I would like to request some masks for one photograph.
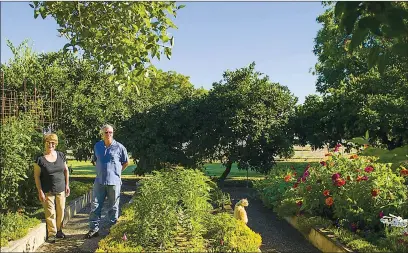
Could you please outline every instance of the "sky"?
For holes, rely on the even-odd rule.
[[[221,80],[224,71],[245,67],[252,62],[256,62],[256,70],[268,75],[272,82],[277,82],[288,87],[294,95],[299,98],[299,103],[303,103],[305,96],[315,93],[315,87],[316,77],[309,72],[317,62],[317,58],[313,53],[314,39],[321,25],[316,22],[317,15],[323,13],[324,9],[320,2],[183,2],[187,7],[179,10],[175,23],[179,29],[170,31],[175,38],[175,43],[170,61],[166,57],[153,61],[156,67],[168,71],[172,70],[190,77],[190,81],[196,87],[212,88],[212,84]],[[58,37],[56,21],[50,17],[34,19],[32,8],[25,2],[1,2],[1,63],[5,63],[13,56],[6,43],[6,39],[10,40],[16,47],[25,39],[31,39],[35,52],[50,52],[60,50],[68,41],[64,38]]]

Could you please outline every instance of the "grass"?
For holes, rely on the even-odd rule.
[[[94,178],[96,174],[96,169],[89,160],[88,162],[83,161],[69,160],[67,164],[68,164],[69,167],[73,169],[73,171],[70,175],[71,178],[88,178],[86,177]],[[132,179],[134,179],[139,178],[133,174],[133,169],[137,166],[133,165],[129,165],[122,173],[122,178],[127,179],[127,178]]]
[[[67,165],[73,169],[73,173],[70,174],[70,177],[74,179],[95,178],[96,170],[94,166],[89,162],[70,160]],[[218,177],[225,171],[225,167],[220,163],[205,163],[204,168],[205,174],[209,176]],[[293,166],[296,168],[304,168],[309,163],[313,164],[318,162],[314,159],[309,159],[306,161],[302,160],[302,161],[297,160],[295,161],[290,160],[288,161],[281,161],[277,162],[277,167],[289,167]],[[235,162],[232,166],[231,171],[227,177],[227,179],[236,180],[242,180],[246,179],[247,175],[247,170],[239,170]],[[134,175],[133,171],[136,165],[131,165],[122,172],[122,179],[138,179],[143,177]],[[248,179],[255,180],[262,179],[266,176],[264,174],[254,171],[249,170],[248,173]]]

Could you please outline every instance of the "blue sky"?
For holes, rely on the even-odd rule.
[[[176,39],[171,61],[164,57],[161,61],[154,61],[156,66],[166,71],[173,70],[190,77],[191,82],[197,87],[212,88],[212,83],[222,79],[222,73],[228,69],[232,70],[246,66],[255,61],[257,70],[269,76],[271,80],[287,86],[299,98],[299,102],[303,102],[305,96],[315,92],[315,85],[316,77],[309,73],[309,69],[313,67],[317,60],[313,53],[313,41],[320,26],[316,21],[316,17],[325,10],[320,2],[186,2],[186,7],[180,10],[175,22],[179,29],[171,32]],[[59,51],[67,41],[63,38],[58,37],[56,22],[51,17],[34,19],[32,9],[27,2],[1,2],[1,62],[5,63],[13,55],[5,43],[7,38],[16,46],[28,37],[34,42],[34,51],[41,52]]]

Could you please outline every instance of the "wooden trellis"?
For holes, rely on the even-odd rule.
[[[4,88],[4,73],[1,71],[1,81],[2,85],[1,96],[1,124],[9,117],[18,116],[22,113],[28,113],[37,117],[37,128],[46,131],[56,131],[60,124],[60,120],[59,115],[62,108],[62,103],[55,100],[53,89],[50,89],[50,96],[45,98],[40,95],[36,87],[35,86],[33,94],[27,94],[26,83],[24,80],[24,91],[20,92]]]

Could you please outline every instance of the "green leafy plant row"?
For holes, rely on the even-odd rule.
[[[235,219],[231,214],[224,212],[211,215],[212,203],[217,207],[227,202],[227,196],[217,191],[216,184],[212,183],[203,173],[197,170],[170,169],[168,170],[154,173],[153,177],[141,180],[141,186],[133,202],[124,207],[120,221],[112,227],[109,235],[99,242],[98,252],[121,252],[125,251],[132,252],[152,251],[159,252],[233,252],[252,252],[257,251],[261,244],[261,237],[242,222]]]

